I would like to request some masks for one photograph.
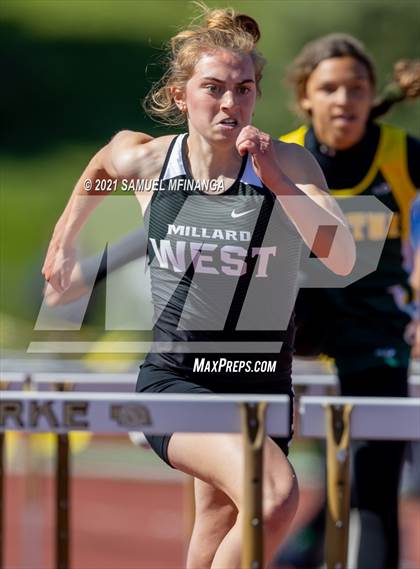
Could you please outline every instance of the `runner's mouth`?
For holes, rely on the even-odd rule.
[[[234,128],[238,126],[238,121],[235,119],[230,118],[226,118],[226,119],[221,120],[218,124],[223,126],[227,128]]]
[[[333,121],[350,123],[355,122],[357,119],[356,115],[350,114],[339,114],[341,115],[336,115],[332,117]]]

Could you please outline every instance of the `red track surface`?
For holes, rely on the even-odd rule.
[[[183,567],[187,521],[183,512],[183,485],[177,482],[123,481],[104,479],[77,479],[73,480],[72,491],[71,569],[178,569]],[[51,479],[41,478],[34,482],[35,486],[29,495],[24,477],[7,477],[6,490],[6,546],[5,569],[53,569],[53,488]],[[403,559],[411,561],[405,567],[420,568],[420,503],[409,501],[402,504]],[[301,491],[301,506],[296,522],[299,526],[315,507],[320,498],[315,491],[311,491]],[[33,513],[31,517],[31,502]]]

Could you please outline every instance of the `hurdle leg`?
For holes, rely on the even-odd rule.
[[[3,534],[4,528],[5,503],[4,498],[4,489],[5,467],[5,433],[1,431],[0,436],[0,569],[3,569],[4,563],[4,544],[5,542]]]
[[[55,545],[56,569],[69,569],[70,565],[70,452],[69,433],[59,433],[56,439],[56,471],[55,475],[56,487],[55,495],[56,499],[55,518]],[[70,385],[61,383],[56,385],[57,391],[66,391],[70,390]]]
[[[241,563],[242,569],[263,569],[263,514],[262,509],[263,487],[263,446],[265,431],[265,420],[266,402],[241,404],[242,420],[242,429],[244,440],[245,469],[244,474],[244,514],[242,536],[242,558]]]
[[[325,556],[327,564],[327,569],[345,569],[347,564],[350,499],[350,418],[352,409],[352,405],[328,405],[326,409],[327,429],[327,512],[326,535],[326,549]]]
[[[1,431],[0,436],[0,569],[3,569],[4,565],[4,547],[5,541],[3,533],[5,526],[4,522],[5,510],[4,488],[5,480],[5,464],[6,433]],[[7,390],[8,386],[7,381],[0,380],[0,392]]]
[[[69,481],[70,477],[69,470],[70,465],[69,452],[69,438],[67,433],[57,435],[56,485],[56,522],[55,526],[56,550],[56,569],[69,569],[69,550],[70,546],[69,529],[70,523],[69,516],[70,512],[69,503]]]

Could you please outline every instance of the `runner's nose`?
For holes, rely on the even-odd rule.
[[[221,109],[230,109],[235,106],[235,99],[233,94],[232,91],[226,91],[223,96],[221,102]]]

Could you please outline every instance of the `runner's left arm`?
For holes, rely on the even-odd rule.
[[[251,153],[255,171],[267,187],[275,193],[281,205],[307,245],[326,267],[340,276],[347,276],[353,269],[356,258],[356,250],[351,231],[337,202],[329,193],[324,176],[317,162],[307,150],[295,144],[288,144],[273,140],[267,133],[262,133],[252,126],[243,128],[237,139],[237,149],[240,154]]]

